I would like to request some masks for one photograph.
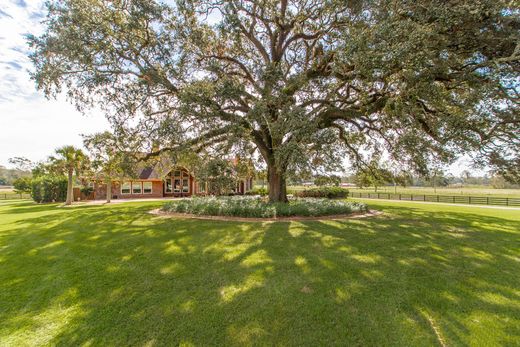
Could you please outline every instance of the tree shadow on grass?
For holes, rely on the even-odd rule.
[[[24,216],[9,226],[10,232],[0,233],[0,307],[7,308],[0,312],[0,337],[13,344],[34,341],[63,345],[168,345],[172,344],[219,345],[279,344],[285,345],[395,345],[471,344],[473,337],[497,344],[510,344],[520,339],[519,323],[518,260],[519,222],[468,213],[435,213],[399,208],[393,216],[343,221],[258,223],[223,222],[161,218],[147,215],[148,206],[120,206],[65,209],[55,214],[34,217]],[[494,328],[494,334],[487,334],[488,328]]]

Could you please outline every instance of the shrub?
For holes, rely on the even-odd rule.
[[[66,197],[67,189],[67,178],[63,176],[53,176],[47,175],[36,178],[32,180],[31,189],[31,195],[34,201],[39,203],[46,202],[58,202],[65,201]]]
[[[268,192],[267,188],[263,187],[257,187],[250,190],[251,191],[246,192],[246,195],[256,195],[265,196],[269,193]]]
[[[223,216],[246,217],[265,218],[297,216],[322,216],[343,214],[347,214],[368,210],[364,203],[341,201],[334,201],[325,199],[305,198],[294,199],[286,203],[270,203],[261,198],[241,196],[234,197],[197,197],[175,201],[170,201],[163,206],[163,211],[200,215]]]
[[[13,185],[16,193],[30,193],[31,191],[31,178],[29,177],[21,177],[14,180]]]
[[[295,196],[300,197],[326,198],[332,199],[337,198],[344,198],[348,197],[348,193],[349,193],[348,189],[340,187],[321,187],[317,188],[313,188],[307,189],[297,192],[295,192]]]
[[[94,188],[90,186],[83,186],[80,188],[80,192],[85,196],[89,196],[94,190]]]

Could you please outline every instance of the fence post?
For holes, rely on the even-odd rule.
[[[486,199],[486,204],[489,205],[489,196],[487,196]]]
[[[455,196],[452,196],[453,203],[455,203]]]
[[[471,200],[471,196],[470,195],[468,200],[469,204],[472,204]]]
[[[377,198],[380,199],[380,193],[377,193]]]
[[[401,200],[401,193],[399,193],[399,200]]]
[[[439,195],[436,195],[437,202],[439,202]]]

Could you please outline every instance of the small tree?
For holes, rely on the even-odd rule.
[[[341,183],[341,179],[339,176],[335,175],[319,175],[314,177],[314,184],[317,186],[321,186],[332,185],[337,186]]]
[[[461,179],[463,186],[469,184],[469,181],[471,177],[471,173],[467,170],[463,170],[461,174]]]
[[[31,171],[35,164],[30,160],[24,157],[13,157],[8,159],[8,162],[13,165],[14,165],[17,170],[27,172],[27,171]]]
[[[13,183],[14,188],[16,193],[30,193],[31,191],[31,178],[29,177],[21,177],[16,179]]]
[[[196,170],[197,177],[200,181],[209,185],[208,190],[209,193],[215,195],[220,195],[231,192],[236,187],[236,172],[229,161],[221,158],[215,158],[204,161],[204,164]]]
[[[449,181],[445,174],[443,170],[439,168],[432,169],[430,175],[426,178],[429,183],[430,183],[434,190],[434,193],[436,193],[436,188],[439,186],[447,186],[449,183]]]
[[[92,167],[94,170],[94,176],[99,173],[107,187],[106,200],[107,204],[111,202],[112,183],[115,179],[119,179],[123,177],[127,174],[131,177],[131,167],[133,167],[131,156],[122,149],[123,145],[118,140],[112,133],[108,131],[84,137],[84,143],[90,153],[93,157],[92,163]]]
[[[73,200],[73,180],[74,172],[77,176],[88,167],[89,160],[82,150],[72,146],[64,146],[55,150],[56,156],[49,157],[49,160],[54,171],[63,172],[68,177],[67,190],[67,195],[65,205],[71,205]]]
[[[359,187],[368,186],[374,186],[376,193],[378,188],[378,187],[390,182],[393,182],[393,177],[394,177],[390,171],[386,169],[381,167],[377,161],[371,161],[370,164],[363,168],[359,168],[356,173],[355,178],[355,182]]]

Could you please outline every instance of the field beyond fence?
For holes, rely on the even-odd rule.
[[[378,193],[350,192],[348,196],[356,198],[382,199],[412,201],[435,202],[447,203],[462,204],[489,205],[508,206],[520,206],[520,198],[484,196],[447,195],[416,194],[390,193]]]

